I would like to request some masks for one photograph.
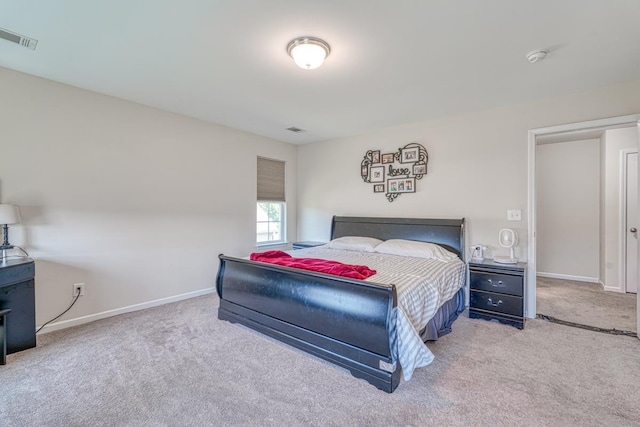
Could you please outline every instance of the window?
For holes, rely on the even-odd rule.
[[[285,216],[286,211],[285,196],[285,162],[258,157],[257,160],[257,188],[256,241],[258,245],[281,243],[286,242],[286,227]]]
[[[257,244],[282,243],[285,241],[284,236],[284,208],[285,204],[281,202],[257,202]]]

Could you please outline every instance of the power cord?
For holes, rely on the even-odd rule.
[[[63,315],[70,310],[77,301],[80,296],[80,289],[76,289],[76,294],[74,299],[70,306],[64,311],[59,315],[45,323],[38,329],[36,330],[36,334],[40,332],[46,325],[54,321],[59,318]]]
[[[593,326],[587,325],[566,321],[559,319],[546,315],[538,313],[536,316],[536,318],[549,321],[549,322],[561,324],[567,326],[588,330],[615,335],[622,335],[634,337],[637,337],[637,332],[631,331],[614,329],[601,328]]]
[[[28,252],[21,247],[16,245],[14,245],[14,248],[16,248],[20,250],[22,252],[23,252],[25,257],[29,257],[29,256]]]
[[[15,245],[13,247],[18,249],[25,255],[7,255],[2,259],[15,258],[28,258],[29,256],[28,252],[19,246]]]

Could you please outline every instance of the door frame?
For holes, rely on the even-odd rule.
[[[622,149],[620,152],[620,193],[619,198],[620,202],[619,207],[619,220],[620,228],[619,232],[620,244],[620,267],[619,274],[622,284],[621,292],[627,292],[627,274],[626,270],[627,266],[627,229],[628,229],[626,209],[627,203],[627,177],[628,163],[627,159],[629,154],[638,154],[639,149]]]
[[[538,137],[557,135],[579,131],[602,130],[624,127],[635,127],[640,130],[640,114],[629,115],[572,123],[542,128],[530,129],[528,133],[528,193],[527,197],[528,229],[528,255],[527,278],[525,293],[525,316],[529,318],[536,318],[536,312],[536,197],[536,146]],[[637,308],[640,314],[640,303]],[[640,327],[638,333],[640,338]],[[640,292],[638,298],[640,302]],[[640,316],[638,322],[640,323]]]

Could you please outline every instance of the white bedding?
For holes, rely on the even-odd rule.
[[[390,338],[394,356],[402,368],[404,380],[409,380],[415,368],[426,366],[433,361],[434,356],[419,336],[419,331],[423,329],[443,304],[454,296],[464,283],[465,273],[465,264],[458,258],[447,262],[431,259],[407,257],[377,253],[330,249],[321,246],[289,252],[294,257],[320,258],[351,264],[365,265],[377,271],[376,275],[370,277],[365,281],[386,285],[395,285],[398,298],[395,327]]]

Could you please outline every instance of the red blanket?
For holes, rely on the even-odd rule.
[[[362,265],[353,265],[345,264],[335,261],[313,258],[295,258],[285,252],[277,250],[273,250],[259,253],[253,253],[249,256],[251,260],[269,263],[330,274],[362,280],[367,278],[376,274],[376,271]]]

